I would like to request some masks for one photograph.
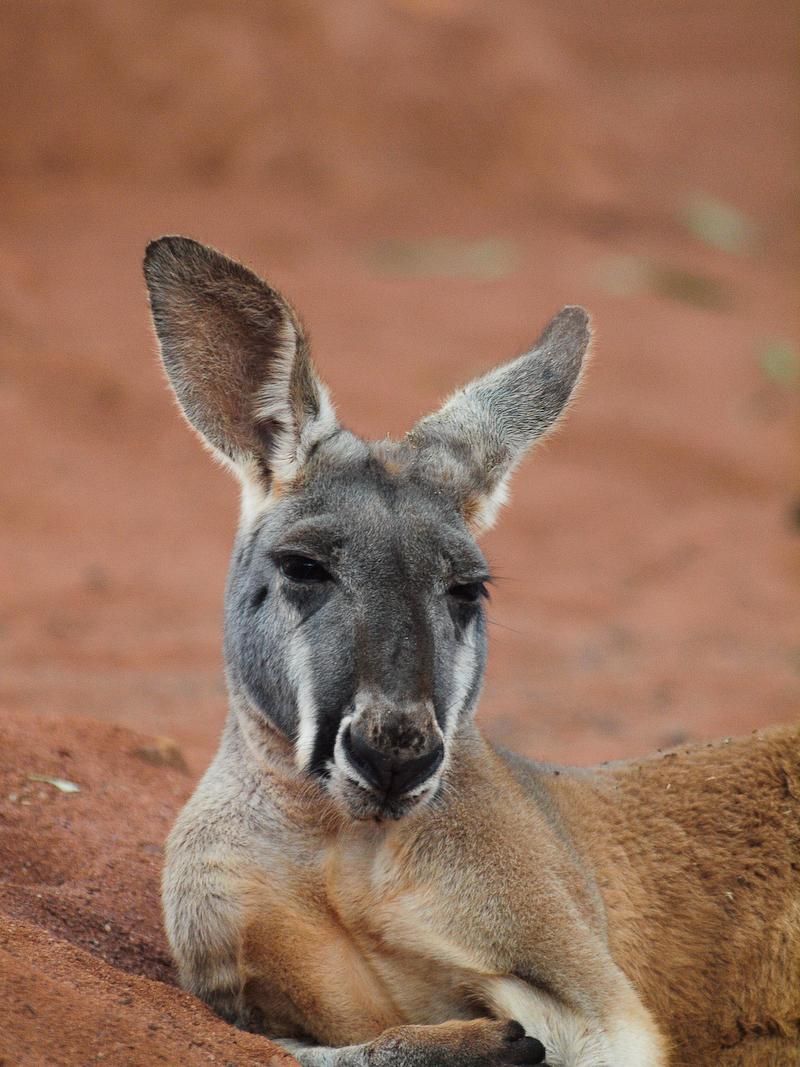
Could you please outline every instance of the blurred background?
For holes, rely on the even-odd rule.
[[[0,506],[0,702],[9,711],[87,716],[173,737],[197,772],[214,748],[225,711],[220,652],[222,590],[237,513],[236,490],[178,419],[155,357],[139,263],[147,240],[166,231],[190,234],[247,262],[290,295],[310,325],[316,358],[346,424],[364,435],[400,434],[465,378],[519,352],[560,305],[579,301],[592,310],[597,332],[594,364],[564,429],[517,473],[512,505],[484,544],[499,578],[491,606],[491,665],[481,713],[490,735],[533,756],[583,763],[748,729],[796,716],[800,694],[798,429],[796,41],[794,5],[786,0],[545,0],[496,4],[457,0],[183,0],[5,0],[0,7]]]

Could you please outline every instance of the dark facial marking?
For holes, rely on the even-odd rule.
[[[269,589],[267,585],[262,585],[251,598],[251,606],[253,610],[257,610],[261,608],[269,593]]]

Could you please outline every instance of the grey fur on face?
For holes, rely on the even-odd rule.
[[[370,785],[334,751],[345,719],[373,748],[416,759],[451,733],[475,703],[486,657],[482,597],[471,600],[451,594],[453,587],[477,585],[489,578],[487,565],[454,505],[422,484],[410,464],[391,474],[369,446],[359,444],[344,461],[332,441],[317,448],[298,490],[284,494],[241,531],[234,552],[226,600],[226,660],[230,685],[294,742],[299,769],[331,779],[330,785],[346,793],[355,807],[371,809]],[[282,571],[281,561],[295,557],[316,562],[330,579],[296,582]]]
[[[165,369],[187,419],[243,483],[243,511],[225,595],[225,659],[234,704],[243,704],[292,742],[297,773],[315,777],[355,818],[398,817],[434,797],[447,771],[450,741],[471,719],[483,676],[486,653],[484,593],[490,574],[473,534],[490,524],[503,498],[507,477],[528,447],[554,424],[573,391],[589,341],[588,319],[583,309],[567,308],[553,320],[532,351],[474,381],[416,427],[404,441],[367,444],[340,427],[328,395],[311,364],[305,331],[287,301],[245,268],[186,238],[163,238],[148,247],[145,269]]]

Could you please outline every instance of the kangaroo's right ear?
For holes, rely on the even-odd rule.
[[[143,264],[153,319],[166,372],[186,418],[224,463],[233,468],[243,482],[266,491],[276,482],[292,482],[315,444],[335,431],[338,423],[327,391],[313,370],[306,337],[296,313],[285,299],[244,266],[203,245],[184,237],[165,236],[149,244]]]

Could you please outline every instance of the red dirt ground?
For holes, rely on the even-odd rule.
[[[236,513],[235,491],[177,418],[153,355],[139,265],[145,241],[162,232],[188,232],[248,261],[291,294],[312,327],[318,361],[348,425],[366,435],[401,432],[463,378],[517,352],[563,302],[586,303],[597,322],[596,360],[564,431],[518,473],[513,504],[485,544],[496,571],[490,670],[481,712],[491,735],[531,755],[580,764],[792,719],[800,696],[796,357],[784,344],[796,331],[794,11],[786,1],[681,4],[613,0],[597,9],[575,0],[489,5],[466,0],[132,3],[9,0],[0,11],[0,219],[0,500],[0,707],[0,1062],[7,1064],[269,1063],[267,1042],[234,1031],[175,988],[157,907],[161,845],[173,816],[213,751],[225,709],[219,645],[222,587]],[[697,239],[681,219],[700,194],[735,205],[753,234],[731,252]],[[141,734],[173,737],[191,769],[148,763],[134,751],[153,745]],[[58,775],[82,788],[66,795],[28,775]],[[423,243],[442,237],[463,243],[444,250]]]

